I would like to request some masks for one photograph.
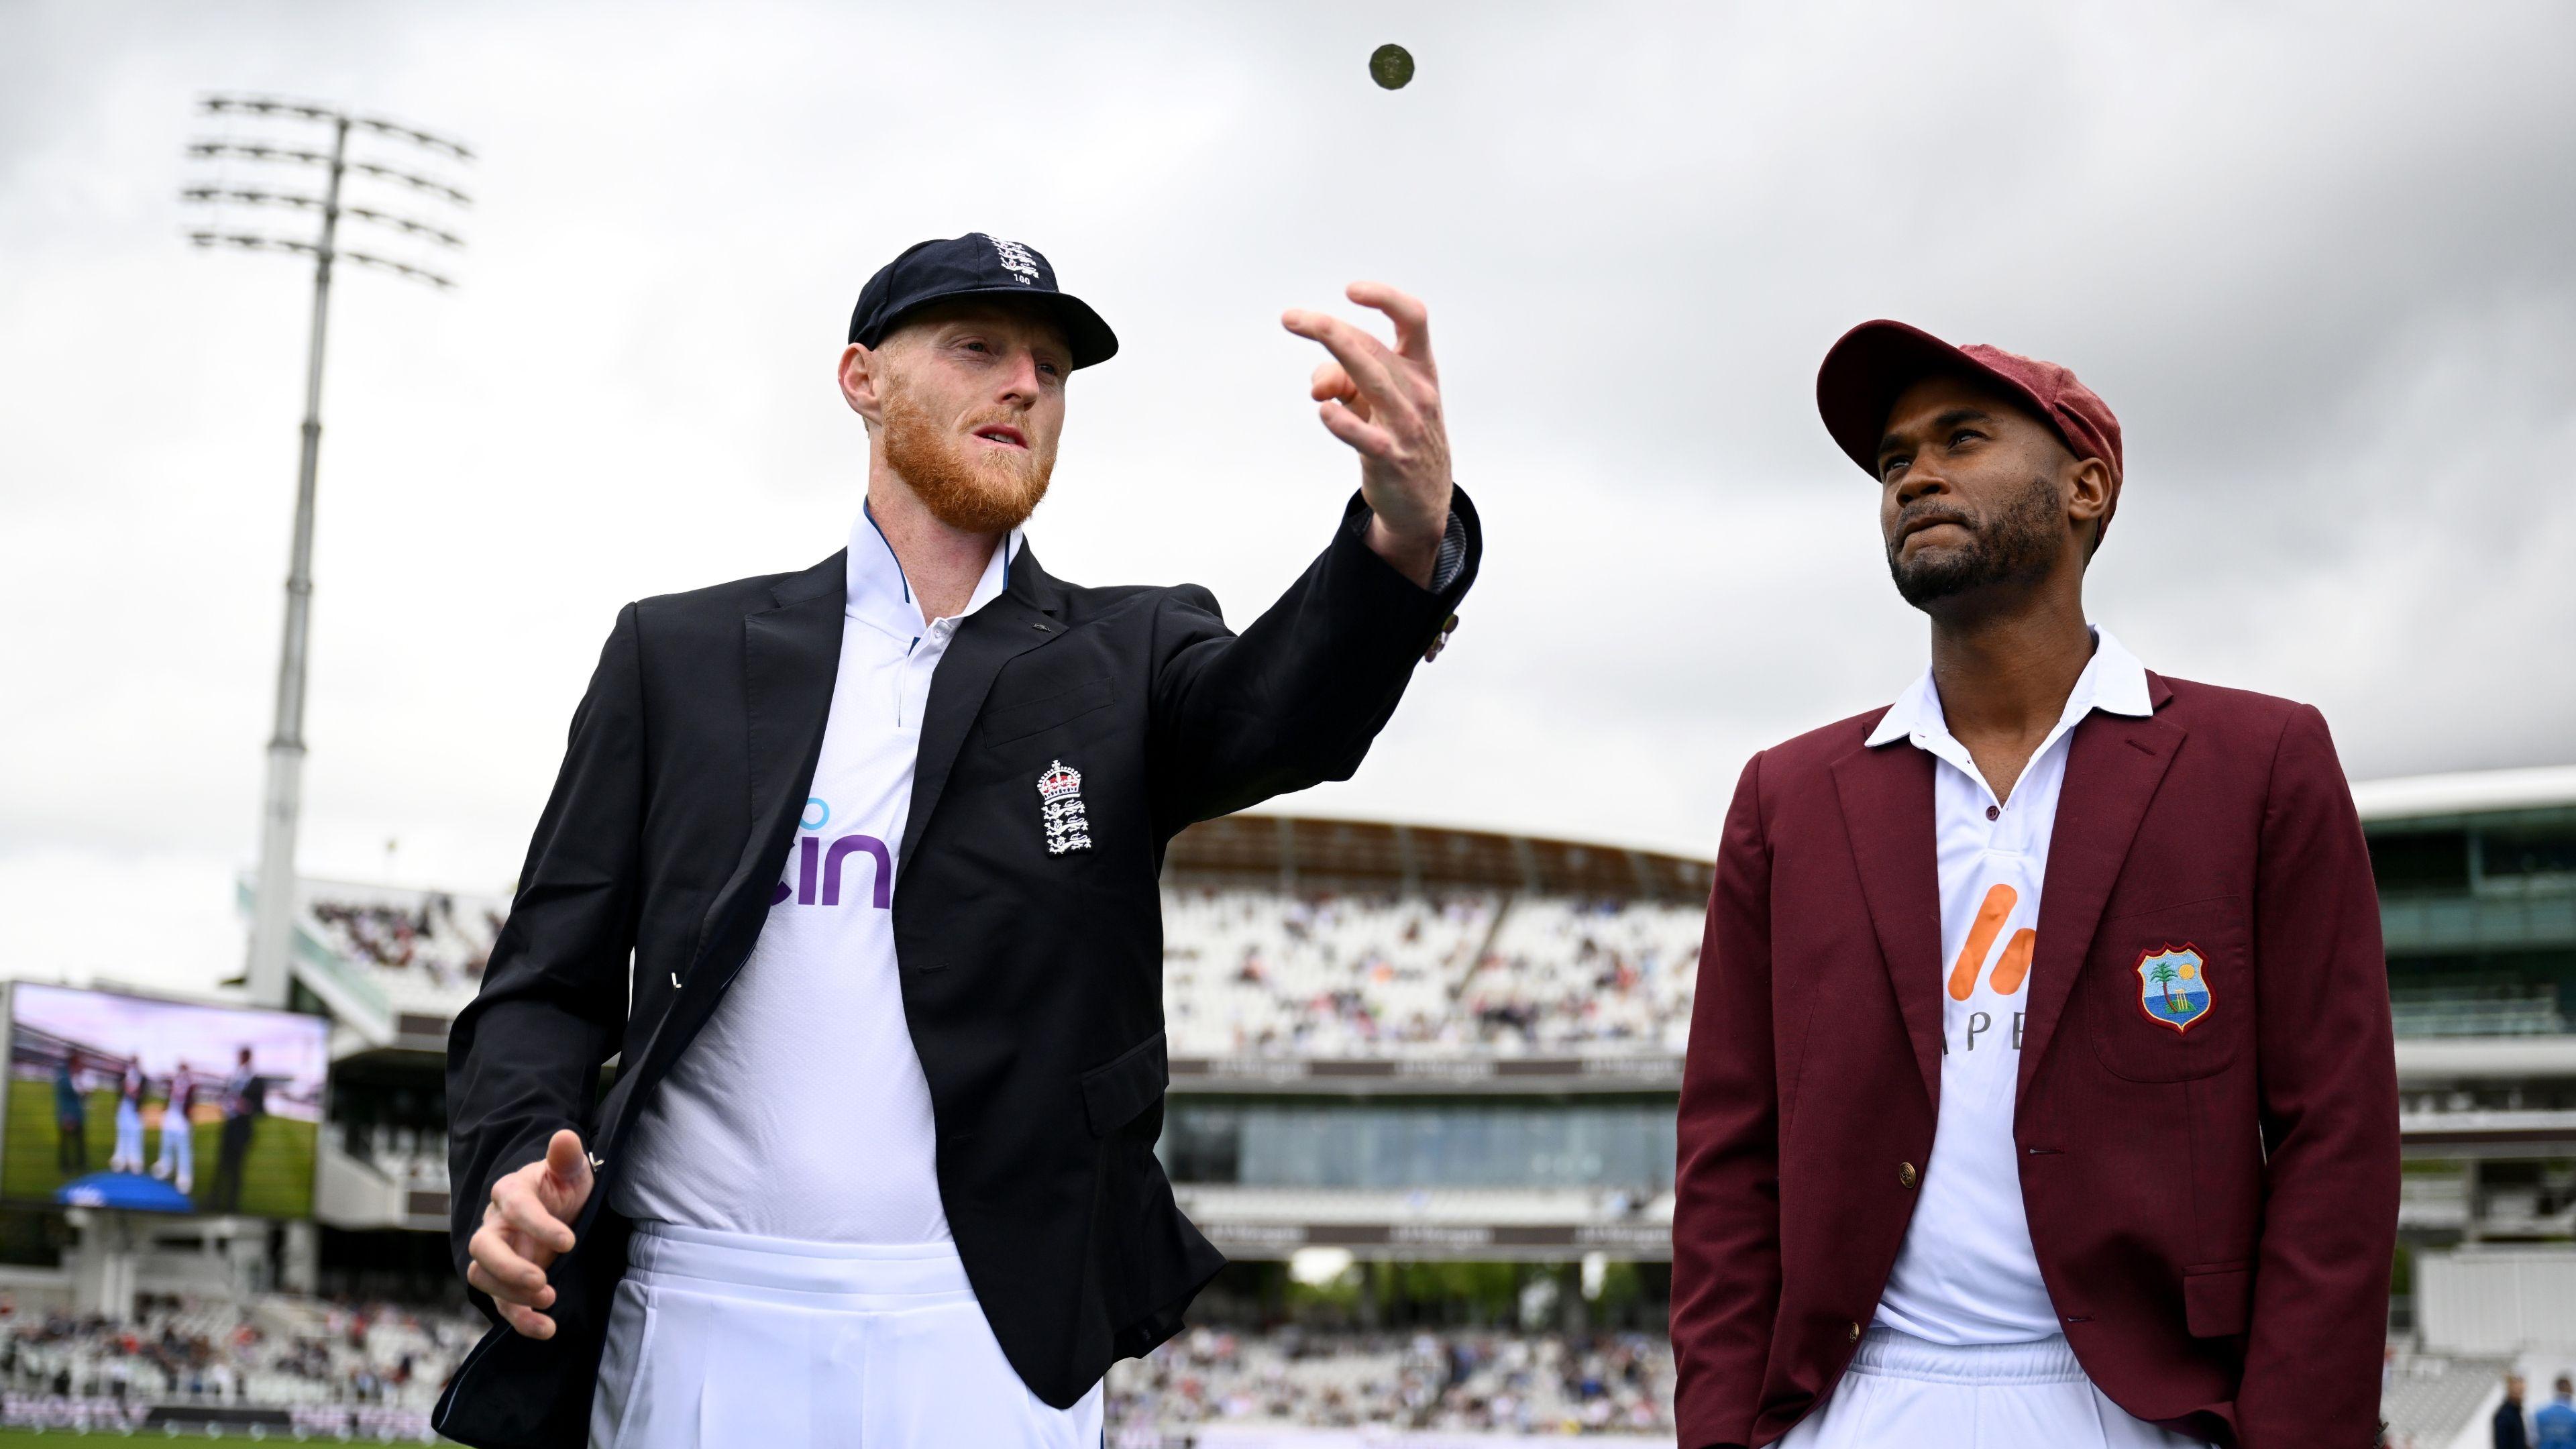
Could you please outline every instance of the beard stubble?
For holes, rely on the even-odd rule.
[[[908,388],[896,382],[883,393],[882,420],[886,461],[941,523],[965,533],[1004,533],[1026,521],[1047,492],[1055,456],[1052,443],[1014,453],[978,443],[970,436],[976,426],[991,422],[1017,423],[1003,415],[969,420],[957,433],[945,430]]]
[[[1906,603],[1920,609],[1946,598],[2014,579],[2036,577],[2047,571],[2060,545],[2063,511],[2056,484],[2043,476],[2032,477],[2029,487],[1993,516],[1973,526],[1972,541],[1964,548],[1938,551],[1909,561],[1902,556],[1903,536],[1888,546],[1887,556],[1892,579]]]

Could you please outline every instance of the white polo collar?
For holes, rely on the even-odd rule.
[[[929,626],[894,553],[863,501],[861,516],[852,527],[846,562],[846,610],[848,617],[865,623],[895,639],[909,643],[921,637]],[[1023,529],[1013,528],[993,554],[961,614],[938,622],[953,627],[954,620],[974,613],[1003,592],[1008,583],[1010,565],[1024,543]]]
[[[2095,709],[2141,718],[2153,714],[2146,670],[2107,630],[2094,626],[2095,649],[2068,696],[2060,721],[2048,740],[2073,727]],[[1950,735],[1933,676],[1928,668],[1884,714],[1865,742],[1869,748],[1911,737],[1918,744]]]

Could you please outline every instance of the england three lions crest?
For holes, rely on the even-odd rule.
[[[1059,758],[1038,776],[1037,789],[1041,802],[1041,816],[1049,854],[1054,855],[1091,848],[1086,807],[1081,794],[1082,776],[1078,770],[1065,765]]]
[[[2182,1033],[2205,1018],[2213,1007],[2205,959],[2192,944],[2176,947],[2169,944],[2143,954],[2135,969],[2140,983],[2140,1006],[2150,1020]]]

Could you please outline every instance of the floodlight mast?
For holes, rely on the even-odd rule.
[[[354,127],[459,161],[473,160],[466,147],[421,131],[330,107],[256,97],[217,95],[200,103],[206,114],[279,118],[331,125],[333,142],[328,154],[261,144],[201,140],[187,148],[191,156],[326,167],[327,178],[321,198],[257,189],[196,186],[182,191],[184,201],[285,206],[320,212],[319,234],[312,243],[252,233],[196,229],[189,238],[202,248],[218,245],[312,255],[315,269],[294,521],[272,734],[268,743],[259,861],[246,983],[253,1003],[280,1008],[289,1005],[294,914],[295,858],[299,823],[312,585],[311,561],[321,425],[320,406],[333,263],[342,257],[450,290],[454,281],[430,270],[369,253],[340,250],[337,228],[344,209],[354,217],[456,249],[464,243],[450,230],[368,208],[342,205],[343,181],[349,171],[394,181],[458,207],[469,203],[464,193],[431,178],[348,157],[348,139]]]

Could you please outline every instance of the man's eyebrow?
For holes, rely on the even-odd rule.
[[[1983,409],[1963,405],[1950,408],[1937,415],[1930,424],[1930,432],[1943,433],[1968,423],[1992,421],[1992,414]],[[1893,431],[1883,436],[1878,447],[1878,456],[1883,459],[1890,454],[1901,450],[1905,445]]]

